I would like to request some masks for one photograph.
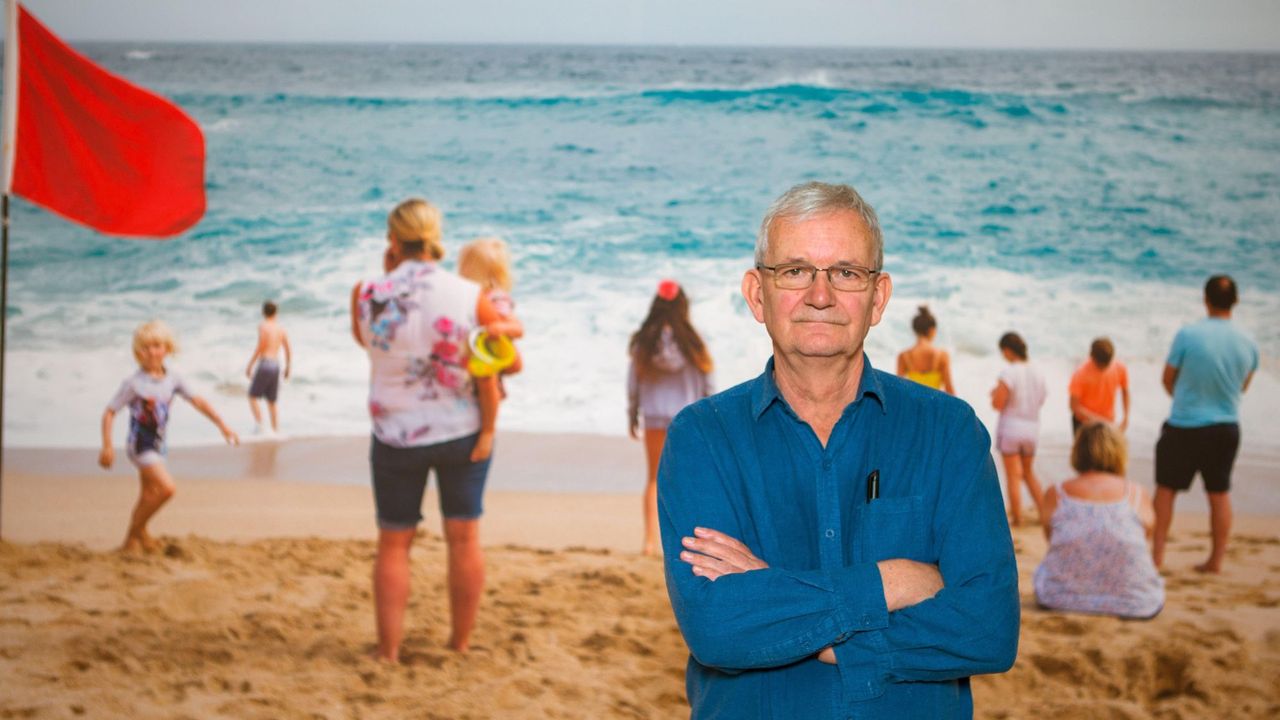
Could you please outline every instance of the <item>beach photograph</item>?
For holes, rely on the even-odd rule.
[[[1187,719],[1280,717],[1280,323],[1280,9],[1269,2],[1022,4],[1000,0],[885,2],[625,2],[606,11],[587,2],[309,4],[11,0],[5,4],[5,288],[0,496],[0,718],[651,718],[788,716],[779,704],[709,707],[671,573],[691,571],[672,557],[670,477],[658,469],[683,407],[770,376],[776,347],[743,278],[774,276],[777,291],[851,293],[892,281],[892,296],[863,342],[864,367],[913,381],[975,419],[1001,493],[1016,569],[1017,645],[1010,669],[961,678],[909,674],[905,659],[885,650],[876,669],[885,686],[955,682],[975,718]],[[761,262],[756,238],[770,203],[803,185],[857,188],[883,233],[883,264],[825,266],[804,256]],[[1073,533],[1067,516],[1086,518],[1130,553],[1107,589],[1145,578],[1142,609],[1058,584]],[[921,454],[960,435],[942,424],[914,438]],[[877,468],[865,499],[905,500]],[[1092,551],[1078,577],[1115,562],[1115,553]],[[882,717],[853,701],[831,717]],[[932,467],[944,483],[966,481],[958,468]],[[947,539],[934,526],[916,533],[932,547]],[[763,461],[765,483],[787,469]],[[868,551],[852,540],[843,563]],[[729,667],[729,681],[760,671]]]

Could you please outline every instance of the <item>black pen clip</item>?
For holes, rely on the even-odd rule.
[[[866,502],[869,503],[879,497],[880,490],[879,475],[879,470],[875,469],[867,476],[866,483]]]

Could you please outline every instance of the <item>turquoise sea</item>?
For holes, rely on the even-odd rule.
[[[505,46],[81,44],[80,49],[112,70],[176,100],[204,126],[208,149],[208,213],[200,224],[176,240],[153,242],[103,237],[17,200],[12,220],[5,437],[9,445],[94,446],[101,408],[133,365],[128,336],[139,322],[160,316],[177,329],[184,349],[173,363],[243,431],[249,428],[245,372],[261,301],[276,298],[297,353],[296,375],[281,399],[286,431],[292,435],[365,434],[366,363],[348,335],[346,301],[353,281],[377,272],[387,210],[407,195],[425,195],[444,209],[451,249],[480,234],[506,237],[516,257],[518,310],[527,324],[526,372],[511,381],[500,426],[522,430],[624,433],[625,346],[661,277],[681,280],[694,300],[694,316],[717,361],[717,383],[723,388],[759,373],[770,347],[737,295],[761,212],[773,197],[796,182],[812,179],[852,182],[878,208],[886,232],[887,266],[897,287],[887,317],[867,342],[872,363],[887,369],[908,341],[916,304],[928,303],[941,321],[939,341],[954,352],[958,391],[992,421],[986,396],[1001,365],[994,346],[1001,332],[1018,329],[1051,380],[1044,433],[1067,441],[1066,378],[1098,334],[1113,338],[1134,382],[1133,452],[1146,455],[1168,408],[1158,374],[1176,328],[1203,315],[1199,288],[1212,272],[1233,273],[1243,293],[1236,320],[1259,341],[1265,361],[1242,408],[1246,452],[1280,462],[1280,383],[1280,55]],[[195,412],[179,411],[170,438],[177,445],[213,442],[217,434]]]

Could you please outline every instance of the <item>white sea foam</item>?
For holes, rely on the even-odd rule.
[[[1082,288],[1078,277],[1049,281],[996,270],[951,271],[938,268],[894,277],[898,288],[881,324],[870,332],[866,349],[874,366],[892,372],[896,354],[913,340],[908,326],[917,306],[926,300],[940,323],[938,343],[952,349],[956,389],[993,432],[996,418],[987,396],[1003,364],[994,347],[1000,334],[1011,329],[1021,332],[1048,382],[1049,396],[1042,414],[1042,438],[1047,447],[1066,448],[1070,436],[1066,389],[1071,372],[1083,360],[1093,336],[1110,335],[1129,370],[1134,404],[1129,436],[1134,457],[1148,457],[1170,405],[1159,380],[1168,344],[1179,326],[1203,314],[1197,293],[1152,282]],[[682,282],[693,301],[692,314],[716,361],[716,388],[723,389],[758,375],[772,349],[763,328],[752,318],[737,290],[747,259],[664,258],[642,275],[622,279],[581,272],[562,279],[559,292],[539,295],[515,292],[528,335],[521,343],[525,372],[509,379],[499,427],[537,432],[625,433],[626,343],[646,313],[658,277],[673,277]],[[308,272],[307,292],[329,300],[332,310],[281,316],[295,347],[294,378],[282,388],[281,412],[283,428],[293,436],[360,435],[369,431],[365,405],[367,362],[350,337],[345,301],[354,279],[376,275],[382,238],[369,236],[354,244],[347,253],[318,258]],[[120,380],[135,369],[126,341],[67,353],[60,350],[16,350],[9,353],[8,407],[23,410],[6,416],[6,437],[12,445],[81,446],[97,444],[100,412]],[[254,341],[258,297],[241,304],[242,314],[233,318],[190,299],[196,289],[214,288],[226,279],[210,271],[191,273],[190,286],[159,305],[178,331],[184,350],[171,364],[243,434],[252,426],[245,399],[248,383],[243,371]],[[1280,385],[1270,357],[1242,401],[1243,453],[1280,460],[1280,425],[1271,409],[1280,403]],[[1276,331],[1268,320],[1280,312],[1280,294],[1249,290],[1234,320],[1254,335]],[[170,441],[177,446],[220,442],[214,427],[189,408],[174,413]],[[122,441],[126,422],[118,421],[117,440]],[[144,295],[115,302],[142,302]]]

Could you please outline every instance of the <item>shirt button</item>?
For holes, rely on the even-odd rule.
[[[831,465],[831,462],[829,458],[823,460],[823,468],[826,469],[830,469]]]
[[[831,539],[835,537],[835,531],[832,529],[827,529],[825,533],[825,536],[829,539]]]

